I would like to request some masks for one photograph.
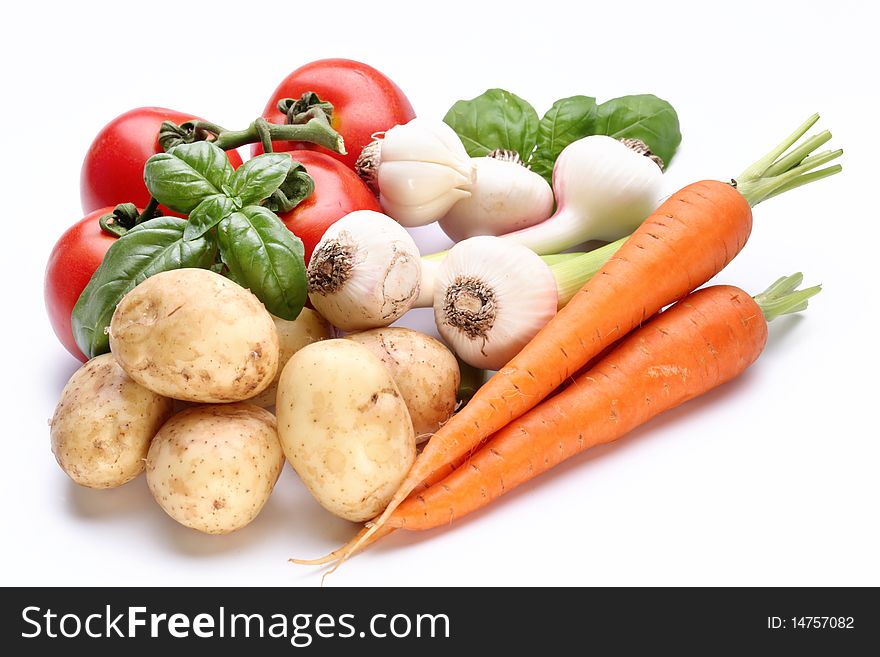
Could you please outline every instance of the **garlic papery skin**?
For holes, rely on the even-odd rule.
[[[438,331],[463,361],[475,367],[487,369],[500,369],[530,341],[550,320],[557,312],[557,285],[550,268],[531,249],[491,236],[479,236],[462,241],[451,248],[439,268],[434,283],[434,313]]]
[[[498,236],[532,226],[546,220],[553,212],[554,196],[550,185],[540,176],[518,162],[494,157],[471,158],[476,170],[476,181],[466,188],[470,195],[458,201],[439,221],[440,226],[451,239],[458,241],[480,235]]]
[[[443,122],[417,118],[404,125],[395,126],[386,132],[381,142],[376,179],[379,190],[379,199],[384,211],[403,226],[414,227],[432,223],[447,213],[452,206],[471,193],[465,189],[475,181],[476,170],[457,134]]]
[[[555,253],[591,240],[612,241],[631,233],[655,210],[661,200],[663,178],[661,168],[646,155],[637,153],[616,139],[602,135],[594,135],[577,140],[565,148],[559,156],[554,167],[553,186],[558,207],[553,216],[540,224],[505,235],[504,239],[524,245],[541,255]]]
[[[316,247],[308,266],[309,298],[316,310],[332,324],[343,330],[350,331],[387,326],[398,319],[413,306],[419,295],[421,276],[421,258],[414,240],[398,223],[384,214],[368,210],[360,210],[348,214],[330,226]]]

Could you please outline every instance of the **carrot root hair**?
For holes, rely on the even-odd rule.
[[[299,565],[309,565],[316,566],[327,565],[334,562],[339,562],[334,568],[327,573],[329,575],[345,560],[351,556],[360,549],[364,549],[376,541],[393,532],[395,528],[387,525],[382,528],[382,531],[375,533],[370,533],[370,530],[374,527],[373,523],[369,523],[363,528],[346,544],[322,557],[311,559],[306,559],[292,558],[287,561]]]

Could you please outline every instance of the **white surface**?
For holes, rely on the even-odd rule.
[[[500,85],[544,110],[558,97],[581,93],[604,99],[627,93],[653,92],[673,102],[680,115],[685,140],[668,176],[669,191],[699,177],[731,178],[815,110],[834,133],[833,145],[846,147],[844,175],[758,207],[752,241],[718,279],[757,292],[778,276],[800,270],[826,288],[804,317],[777,321],[764,356],[742,378],[643,427],[615,445],[590,451],[446,531],[392,537],[328,579],[327,585],[657,585],[880,585],[878,504],[877,313],[875,266],[878,246],[877,156],[876,11],[871,3],[627,3],[582,3],[452,2],[423,5],[410,2],[328,3],[311,31],[290,2],[254,8],[247,3],[12,3],[5,11],[2,48],[4,152],[2,163],[4,319],[2,328],[9,369],[3,383],[5,420],[0,481],[5,512],[0,571],[1,584],[161,584],[317,585],[317,570],[286,564],[287,556],[319,556],[351,536],[356,527],[326,515],[287,469],[264,513],[249,528],[228,537],[205,537],[174,524],[151,500],[143,477],[116,491],[78,489],[57,467],[49,450],[47,423],[64,383],[77,364],[54,339],[42,306],[42,269],[55,238],[80,216],[78,169],[88,143],[105,122],[129,108],[152,104],[193,112],[229,126],[243,126],[258,114],[280,78],[302,63],[330,55],[362,59],[390,75],[407,93],[418,113],[440,117],[452,102]],[[200,17],[190,37],[173,35],[171,22]],[[22,125],[27,120],[56,125],[40,140]]]

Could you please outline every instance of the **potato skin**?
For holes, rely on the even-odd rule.
[[[277,387],[284,366],[294,353],[309,344],[332,337],[332,327],[320,314],[313,310],[304,308],[296,320],[290,321],[281,319],[273,316],[274,321],[279,340],[279,366],[275,377],[269,387],[259,394],[247,401],[262,407],[267,408],[274,406],[276,401]]]
[[[436,339],[412,329],[401,327],[385,327],[352,334],[345,337],[366,347],[388,367],[404,399],[412,420],[417,442],[426,440],[450,419],[455,409],[460,378],[458,362],[452,352]]]
[[[146,279],[124,297],[113,314],[110,326],[110,348],[124,370],[138,383],[160,394],[185,401],[218,403],[244,400],[261,392],[272,382],[278,367],[279,346],[277,332],[271,316],[253,294],[226,278],[208,270],[190,268],[164,272]]]
[[[104,354],[90,360],[77,370],[65,386],[50,425],[51,448],[61,468],[78,484],[92,488],[112,488],[126,483],[142,472],[150,441],[173,412],[173,401],[141,386],[131,379],[119,365],[112,354]]]
[[[314,343],[298,351],[285,366],[279,383],[276,407],[279,437],[286,456],[310,491],[320,504],[336,515],[352,521],[362,521],[373,517],[385,507],[409,470],[415,457],[415,442],[411,421],[401,394],[387,367],[365,347],[349,340],[337,339]]]
[[[150,446],[146,466],[148,486],[155,499],[167,514],[183,525],[208,534],[226,534],[244,527],[256,517],[268,499],[283,467],[284,457],[277,435],[275,417],[266,410],[247,403],[193,407],[175,415],[161,428]]]

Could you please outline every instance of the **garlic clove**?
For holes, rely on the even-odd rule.
[[[456,171],[469,181],[473,179],[474,171],[467,153],[457,134],[445,123],[421,119],[415,119],[404,125],[396,126],[385,133],[381,149],[381,163],[405,161],[427,162],[446,166]]]
[[[380,165],[378,178],[381,194],[401,204],[415,204],[427,202],[441,196],[451,189],[468,184],[469,180],[454,169],[436,163],[392,161],[394,162],[384,162]]]
[[[476,169],[456,133],[443,122],[415,119],[404,125],[397,126],[387,131],[381,146],[381,153],[376,178],[384,211],[404,226],[413,227],[430,223],[447,213],[454,203],[468,195],[463,189],[475,181]]]
[[[458,134],[449,125],[442,121],[434,121],[424,120],[427,125],[426,128],[432,132],[446,147],[450,153],[454,153],[460,160],[469,160],[469,156],[465,147]]]
[[[454,187],[438,197],[422,203],[410,204],[401,204],[381,194],[379,200],[384,212],[403,226],[411,228],[427,225],[434,222],[448,212],[450,208],[463,198],[468,196],[469,192]]]

